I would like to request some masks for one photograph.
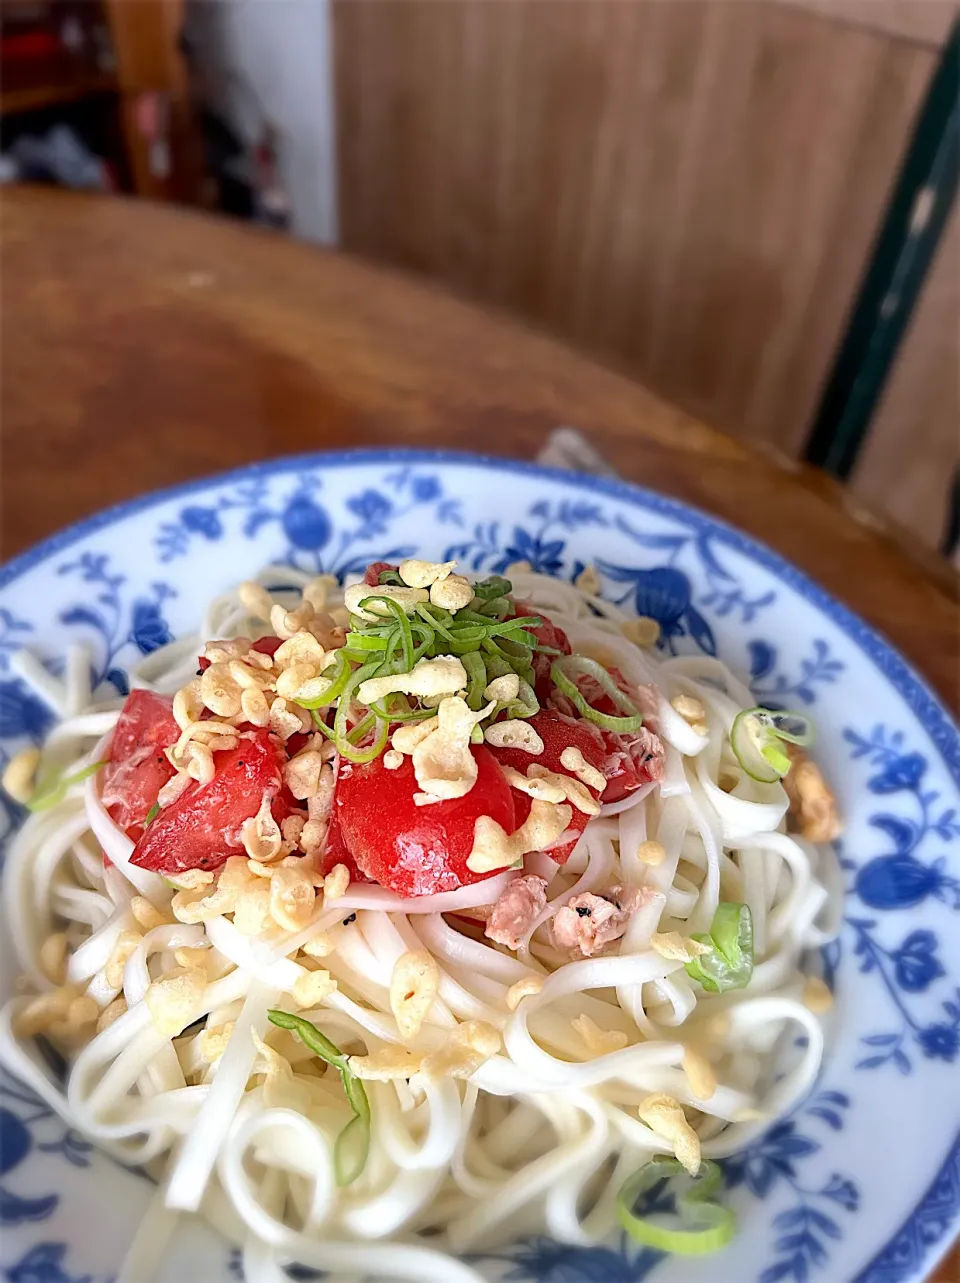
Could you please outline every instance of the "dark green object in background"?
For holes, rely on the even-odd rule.
[[[805,451],[805,459],[845,481],[856,462],[956,196],[960,166],[960,21],[954,24],[929,87],[884,216],[838,353],[825,387]]]

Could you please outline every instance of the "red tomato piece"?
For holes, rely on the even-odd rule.
[[[369,882],[370,880],[359,868],[353,856],[347,847],[341,830],[338,811],[336,807],[332,811],[324,845],[318,863],[318,871],[325,877],[338,864],[344,864],[350,872],[351,881]]]
[[[172,700],[145,690],[135,690],[127,698],[114,731],[108,752],[109,761],[103,770],[102,802],[116,823],[136,840],[161,788],[175,773],[163,750],[176,742],[181,731],[172,714]]]
[[[139,840],[132,857],[133,864],[164,874],[172,874],[195,868],[213,870],[223,864],[229,856],[241,853],[240,830],[243,821],[258,812],[264,793],[274,798],[281,787],[281,752],[274,737],[264,729],[244,733],[237,748],[215,754],[215,776],[207,785],[191,784],[177,800],[161,810]]]
[[[519,749],[495,748],[491,750],[502,765],[511,767],[525,775],[528,767],[534,762],[555,773],[573,775],[561,763],[561,755],[568,746],[578,748],[587,762],[602,771],[604,767],[606,753],[600,733],[581,720],[571,719],[553,710],[543,709],[528,721],[540,736],[545,747],[542,754],[534,756]],[[591,817],[574,807],[569,828],[575,833],[568,841],[551,849],[549,855],[559,864],[565,864]],[[517,825],[522,824],[529,814],[531,799],[527,794],[514,791]],[[594,796],[598,796],[595,790],[590,789]]]
[[[572,654],[572,647],[565,633],[548,617],[528,602],[520,601],[515,603],[517,617],[538,616],[543,620],[540,625],[529,630],[536,636],[539,644],[566,654]],[[546,704],[553,688],[550,677],[550,670],[556,656],[535,652],[533,659],[533,665],[535,676],[535,689],[541,705]]]
[[[467,795],[422,807],[416,806],[413,799],[418,790],[411,758],[405,757],[399,769],[387,770],[381,757],[366,765],[341,762],[334,804],[344,841],[361,871],[397,894],[410,897],[450,891],[492,875],[475,873],[466,866],[472,848],[475,822],[480,815],[488,815],[508,833],[515,831],[515,799],[492,753],[483,745],[470,747],[479,769],[476,783]]]
[[[597,732],[602,736],[605,752],[605,761],[601,768],[609,781],[601,799],[605,803],[619,801],[641,785],[661,778],[664,766],[664,749],[659,737],[645,724],[638,731],[621,733],[605,730]],[[586,701],[599,712],[614,716],[622,716],[624,712],[593,678],[585,675],[578,678],[577,684]],[[607,669],[619,688],[644,711],[644,702],[618,667],[612,666]]]
[[[266,635],[253,642],[251,646],[251,650],[266,654],[272,657],[283,643],[281,638],[273,635]]]
[[[379,586],[379,576],[381,572],[387,570],[398,571],[398,565],[381,561],[376,561],[369,564],[364,575],[364,583],[371,587]]]

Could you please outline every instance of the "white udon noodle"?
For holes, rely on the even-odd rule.
[[[522,572],[513,576],[517,595],[532,600],[566,631],[575,649],[616,663],[631,681],[655,685],[667,758],[665,779],[601,810],[562,870],[545,855],[528,857],[528,868],[545,875],[552,908],[578,893],[619,883],[648,886],[660,894],[633,916],[625,936],[604,956],[570,961],[551,946],[546,913],[517,955],[461,933],[442,913],[491,901],[515,874],[507,873],[457,892],[412,901],[358,883],[295,937],[277,929],[255,940],[241,935],[228,919],[151,930],[125,966],[122,989],[129,1009],[73,1057],[65,1091],[49,1076],[34,1044],[16,1039],[12,1022],[25,997],[10,1000],[0,1018],[0,1060],[82,1133],[124,1162],[146,1164],[161,1183],[117,1283],[147,1283],[181,1214],[199,1212],[243,1248],[250,1283],[281,1283],[284,1262],[321,1266],[338,1277],[476,1283],[480,1274],[457,1258],[536,1232],[573,1244],[596,1244],[614,1229],[616,1195],[627,1174],[670,1146],[639,1120],[635,1107],[648,1093],[665,1092],[690,1107],[705,1157],[725,1156],[749,1142],[811,1089],[822,1059],[822,1022],[801,1002],[803,952],[828,940],[836,929],[840,896],[833,851],[785,834],[786,793],[745,777],[729,748],[729,732],[736,713],[754,702],[748,689],[719,661],[705,656],[658,659],[623,638],[620,609],[559,580]],[[53,930],[66,930],[71,951],[68,975],[104,1007],[118,995],[103,971],[119,932],[133,924],[129,900],[140,893],[162,908],[173,893],[159,877],[129,865],[132,844],[105,813],[92,780],[71,788],[58,806],[29,818],[11,846],[3,878],[6,917],[23,970],[37,991],[51,988],[40,963],[40,947]],[[293,958],[304,941],[322,930],[337,946],[325,961],[339,986],[320,1008],[301,1012],[340,1045],[358,1053],[401,1042],[387,996],[394,962],[407,948],[429,948],[441,972],[439,995],[411,1048],[433,1050],[460,1019],[484,1019],[502,1030],[505,1047],[466,1081],[369,1083],[373,1137],[365,1171],[349,1188],[336,1187],[332,1143],[351,1115],[337,1075],[308,1072],[311,1054],[299,1043],[286,1079],[255,1074],[257,1036],[276,1038],[266,1011],[293,1004],[286,996],[303,969]],[[756,937],[755,975],[743,991],[709,995],[649,945],[654,931],[705,931],[721,898],[749,903]],[[121,705],[90,691],[85,656],[72,653],[60,684],[25,653],[18,668],[61,717],[46,751],[71,770],[97,760]],[[203,1027],[236,1023],[226,1051],[213,1069],[199,1056],[200,1025],[171,1040],[156,1031],[142,997],[151,979],[173,965],[173,949],[203,943],[212,949]],[[199,633],[152,653],[131,674],[132,684],[171,694],[194,675],[198,647],[210,639],[260,632],[232,591],[211,601]],[[708,1044],[720,1085],[709,1100],[697,1100],[681,1067],[685,1046]],[[629,1039],[625,1048],[593,1056],[570,1023],[580,1013]],[[708,736],[697,734],[669,704],[680,693],[697,696],[708,709]],[[282,600],[308,578],[288,568],[267,568],[259,578]],[[509,985],[534,974],[546,982],[511,1014],[505,1000]],[[636,851],[647,837],[662,842],[667,856],[657,868],[642,863]],[[115,867],[103,870],[101,846]]]

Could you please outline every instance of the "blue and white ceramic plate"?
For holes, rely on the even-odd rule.
[[[45,735],[51,714],[9,671],[12,651],[28,644],[56,667],[69,640],[82,638],[94,652],[99,680],[123,692],[125,664],[196,625],[204,600],[273,560],[342,575],[375,560],[421,555],[491,572],[522,558],[549,574],[571,577],[588,561],[602,569],[606,594],[658,619],[668,650],[716,652],[750,679],[759,701],[809,708],[819,727],[819,756],[839,794],[848,825],[841,845],[848,893],[844,929],[825,960],[838,997],[835,1041],[815,1094],[749,1150],[726,1163],[727,1183],[740,1214],[741,1234],[720,1259],[673,1261],[617,1241],[603,1248],[570,1248],[539,1238],[487,1262],[491,1280],[531,1283],[919,1283],[953,1239],[960,1214],[960,736],[934,694],[881,638],[792,567],[749,539],[684,505],[627,485],[511,463],[457,456],[377,452],[306,457],[275,462],[134,501],[56,536],[0,571],[0,758]],[[0,1082],[0,1269],[8,1283],[105,1283],[114,1277],[151,1186],[98,1153],[13,1080]],[[164,1283],[229,1283],[242,1277],[238,1257],[211,1233],[197,1228],[160,1272]],[[0,833],[13,831],[21,816],[0,799]],[[322,1277],[293,1267],[291,1278]]]

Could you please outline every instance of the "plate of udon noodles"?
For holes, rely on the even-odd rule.
[[[809,1283],[920,1283],[952,1240],[960,1215],[960,740],[939,699],[879,635],[774,553],[708,516],[628,484],[465,455],[378,451],[287,458],[138,499],[55,536],[0,571],[0,835],[3,845],[3,999],[0,1034],[0,1272],[13,1283],[280,1283],[292,1279],[491,1283]]]

